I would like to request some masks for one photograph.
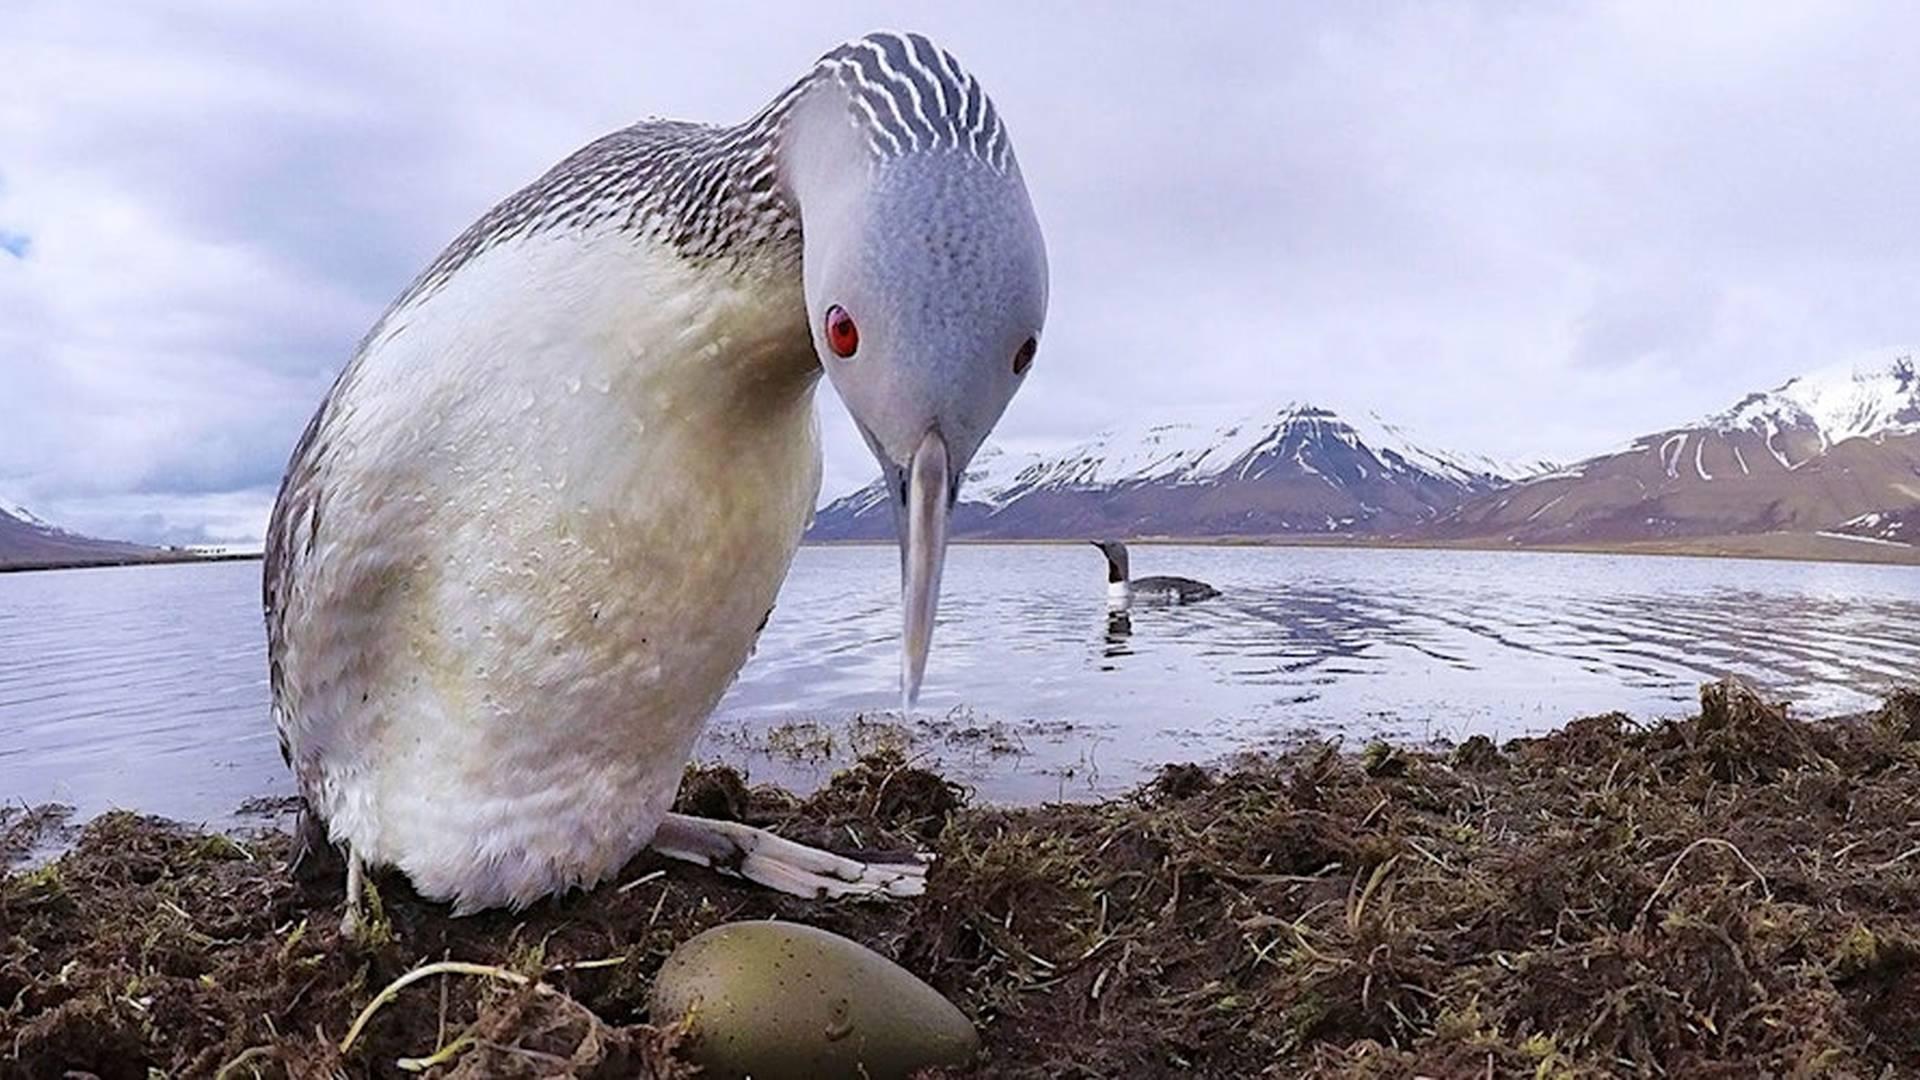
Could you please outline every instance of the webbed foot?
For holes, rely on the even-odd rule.
[[[738,823],[669,813],[663,821],[650,846],[662,855],[707,866],[795,896],[820,899],[853,896],[911,897],[925,893],[926,862],[867,863],[785,839],[766,830]]]

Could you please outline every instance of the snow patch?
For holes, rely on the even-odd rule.
[[[11,517],[25,524],[42,528],[54,528],[51,524],[39,518],[23,506],[6,499],[0,499],[0,513]]]
[[[1667,476],[1672,479],[1678,479],[1680,462],[1688,439],[1688,432],[1682,432],[1668,437],[1660,446],[1660,457]]]
[[[1566,498],[1569,493],[1563,492],[1537,509],[1528,516],[1526,521],[1531,522],[1540,517]]]
[[[1723,431],[1750,430],[1763,437],[1771,449],[1776,434],[1789,430],[1810,430],[1819,436],[1823,449],[1851,438],[1920,432],[1920,374],[1913,349],[1882,349],[1790,379],[1772,390],[1751,394],[1727,411],[1708,418],[1704,425]],[[1790,468],[1779,452],[1774,455]]]
[[[1787,471],[1793,471],[1797,466],[1788,459],[1783,451],[1774,444],[1774,436],[1777,432],[1770,431],[1764,440],[1764,444],[1774,459]]]
[[[1898,512],[1877,511],[1860,514],[1842,523],[1838,528],[1851,538],[1898,542],[1911,547],[1913,539],[1920,538],[1920,528],[1908,528],[1914,523]]]
[[[1862,536],[1846,533],[1830,531],[1817,531],[1815,535],[1835,539],[1859,542],[1905,549],[1913,547],[1912,544],[1875,537]]]

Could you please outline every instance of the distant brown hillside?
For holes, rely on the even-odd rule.
[[[1691,538],[1768,534],[1828,534],[1893,545],[1913,544],[1920,519],[1920,376],[1908,355],[1884,362],[1837,368],[1788,382],[1776,390],[1748,395],[1730,410],[1692,425],[1641,436],[1626,448],[1468,500],[1420,533],[1431,538],[1541,545],[1621,544]]]
[[[71,533],[42,522],[0,509],[0,568],[51,565],[78,565],[115,562],[163,555],[162,549],[124,542],[99,539]]]
[[[1920,435],[1857,437],[1822,449],[1817,436],[1789,431],[1769,442],[1757,432],[1684,429],[1647,436],[1625,450],[1470,500],[1435,524],[1431,535],[1446,538],[1499,538],[1534,544],[1609,542],[1751,533],[1841,531],[1868,536],[1868,520],[1895,522],[1920,515]]]

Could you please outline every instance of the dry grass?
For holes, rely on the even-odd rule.
[[[801,919],[865,942],[930,980],[983,1026],[982,1076],[1881,1076],[1920,1073],[1920,694],[1895,694],[1877,716],[1806,724],[1734,684],[1711,685],[1698,718],[1641,729],[1616,715],[1581,719],[1555,735],[1498,747],[1477,739],[1446,755],[1382,747],[1357,757],[1314,746],[1223,772],[1177,765],[1129,797],[1104,803],[1015,809],[967,808],[958,788],[889,754],[869,758],[808,800],[745,785],[726,769],[691,773],[681,805],[849,851],[937,850],[928,896],[907,904],[804,904],[689,868],[638,859],[615,885],[523,912],[456,920],[384,880],[392,941],[363,951],[336,938],[337,884],[304,891],[286,878],[284,839],[232,842],[121,814],[96,820],[62,862],[0,884],[0,1070],[55,1076],[70,1068],[111,1076],[302,1075],[335,1070],[351,1075],[672,1075],[674,1034],[650,1027],[643,1002],[652,974],[673,946],[717,922],[774,915]],[[382,999],[382,987],[438,960],[447,964]],[[349,1024],[380,999],[344,1055]]]

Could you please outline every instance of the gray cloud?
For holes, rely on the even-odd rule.
[[[1910,92],[1907,47],[1920,31],[1920,10],[1868,4],[1100,6],[1007,4],[914,8],[878,3],[750,6],[588,4],[536,19],[514,6],[346,4],[300,12],[219,1],[173,8],[14,4],[0,58],[0,434],[0,491],[74,527],[176,542],[256,536],[288,449],[346,353],[390,297],[472,217],[587,139],[647,114],[730,121],[746,115],[838,39],[904,21],[941,39],[983,78],[1007,117],[1052,248],[1053,311],[1036,374],[1001,426],[1003,444],[1044,449],[1139,416],[1298,399],[1380,411],[1441,444],[1507,456],[1575,457],[1726,404],[1743,392],[1864,348],[1914,338],[1920,235],[1910,178],[1920,172],[1920,96]],[[829,494],[871,474],[857,436],[827,400]]]

